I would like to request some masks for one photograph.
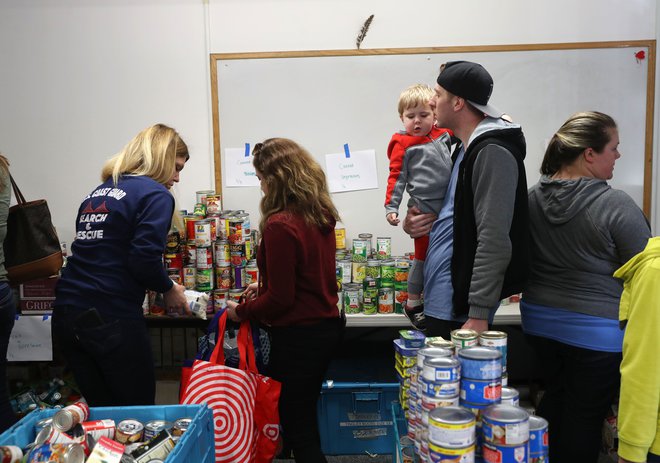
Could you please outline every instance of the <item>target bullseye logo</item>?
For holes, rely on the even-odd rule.
[[[257,385],[257,379],[247,372],[221,365],[209,364],[201,368],[194,369],[189,382],[183,402],[185,404],[195,404],[206,403],[213,411],[215,434],[216,462],[249,462],[256,444],[257,433],[253,421],[253,414]]]

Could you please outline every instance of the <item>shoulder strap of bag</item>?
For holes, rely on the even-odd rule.
[[[10,173],[10,179],[12,186],[15,198],[16,198],[18,204],[22,204],[26,202],[26,201],[22,193]]]
[[[239,368],[243,370],[249,371],[254,373],[258,373],[258,369],[256,365],[256,357],[250,321],[246,320],[241,323],[238,335],[237,336],[237,343],[239,354]]]
[[[218,319],[218,334],[216,343],[213,351],[209,360],[211,363],[224,365],[225,361],[224,350],[224,339],[225,331],[227,320],[227,312],[226,309]]]

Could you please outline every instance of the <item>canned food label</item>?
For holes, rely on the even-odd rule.
[[[497,446],[484,442],[482,448],[482,455],[485,463],[504,463],[509,462],[524,463],[528,463],[528,452],[527,445],[513,446]]]
[[[431,420],[428,427],[429,440],[433,443],[441,447],[454,448],[463,448],[475,444],[475,422],[463,423],[458,424],[440,423]]]

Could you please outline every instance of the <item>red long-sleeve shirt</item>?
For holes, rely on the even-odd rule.
[[[334,232],[334,222],[324,229],[305,223],[303,218],[291,212],[280,212],[270,216],[262,235],[262,240],[257,253],[257,262],[259,269],[259,294],[257,298],[238,305],[237,314],[243,319],[257,320],[273,326],[301,325],[314,323],[323,319],[339,317],[335,265],[336,242]]]

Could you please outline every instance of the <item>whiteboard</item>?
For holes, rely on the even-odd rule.
[[[626,191],[647,213],[650,209],[652,142],[652,72],[655,67],[655,41],[481,47],[343,51],[293,52],[212,55],[212,78],[216,190],[222,192],[224,209],[243,209],[250,213],[253,225],[258,223],[259,188],[223,187],[222,166],[224,149],[256,144],[270,137],[288,137],[300,143],[325,167],[325,154],[341,153],[345,143],[353,150],[376,150],[378,189],[335,193],[333,198],[346,229],[347,244],[360,233],[392,237],[393,253],[399,255],[412,250],[412,242],[399,226],[393,227],[387,223],[383,206],[388,173],[387,146],[391,135],[402,128],[397,109],[398,94],[408,86],[418,82],[434,86],[440,64],[453,60],[468,60],[481,63],[493,76],[495,86],[490,102],[522,125],[527,141],[526,172],[529,187],[537,182],[545,148],[551,136],[570,115],[578,111],[595,110],[610,114],[619,125],[621,159],[617,160],[612,186]],[[635,54],[644,51],[644,59]],[[406,215],[403,206],[399,216]]]

